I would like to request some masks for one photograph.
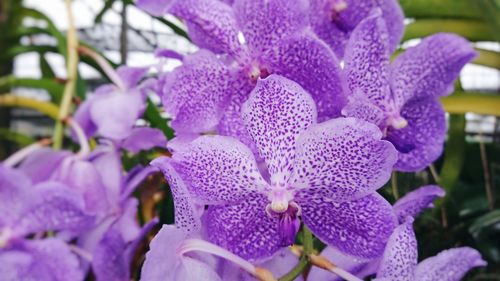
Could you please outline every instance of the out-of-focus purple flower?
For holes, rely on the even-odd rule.
[[[64,281],[69,279],[74,280],[83,280],[84,275],[80,269],[77,257],[72,254],[67,244],[55,238],[43,239],[26,239],[28,235],[42,233],[49,231],[70,231],[76,233],[83,231],[94,223],[94,217],[85,212],[84,201],[81,195],[60,183],[49,181],[33,184],[29,178],[21,172],[11,168],[0,165],[0,213],[2,213],[0,220],[0,275],[2,279],[10,281],[19,280],[38,280],[47,281],[51,280]]]
[[[476,55],[470,43],[457,35],[441,33],[425,38],[420,44],[407,50],[399,56],[389,66],[390,52],[388,31],[380,9],[376,9],[354,29],[347,44],[345,58],[345,73],[349,92],[348,103],[341,112],[346,116],[357,117],[377,124],[382,130],[386,139],[392,142],[400,153],[395,169],[402,171],[417,171],[426,167],[441,155],[446,132],[446,123],[444,110],[438,100],[440,96],[450,94],[453,86],[453,81],[457,78],[462,67]]]
[[[396,224],[396,218],[389,203],[374,192],[388,180],[397,156],[394,148],[389,142],[381,140],[382,134],[374,124],[352,118],[341,118],[318,124],[315,104],[310,95],[296,83],[278,75],[271,75],[265,79],[261,79],[243,107],[242,115],[249,133],[266,163],[270,176],[269,182],[265,180],[260,173],[252,153],[246,146],[234,138],[219,136],[203,136],[162,162],[171,165],[182,179],[197,203],[211,205],[203,216],[206,236],[208,240],[224,247],[244,258],[254,260],[269,257],[282,247],[293,243],[301,218],[317,237],[349,254],[366,258],[373,258],[381,255],[386,241]]]
[[[309,92],[317,104],[318,115],[321,121],[338,116],[345,101],[342,95],[344,86],[338,60],[329,47],[307,28],[308,2],[303,0],[292,2],[283,0],[259,1],[242,0],[234,1],[232,7],[221,1],[207,0],[170,1],[145,0],[137,2],[139,6],[150,12],[169,12],[185,20],[192,40],[199,46],[206,49],[186,57],[183,65],[166,75],[166,82],[163,91],[163,102],[168,113],[173,116],[172,126],[179,134],[190,133],[203,133],[215,130],[220,134],[237,137],[246,144],[252,146],[251,139],[245,130],[241,115],[241,107],[259,78],[264,78],[271,74],[280,74],[298,83]],[[165,10],[158,9],[161,5]]]
[[[482,259],[480,253],[474,249],[467,247],[456,248],[443,251],[433,257],[428,258],[417,264],[418,256],[417,247],[417,243],[412,225],[413,220],[410,216],[407,221],[396,228],[389,240],[385,251],[375,280],[392,281],[434,281],[438,280],[449,281],[459,281],[472,267],[485,266],[486,262]]]
[[[403,224],[408,217],[416,218],[424,209],[433,207],[432,201],[439,197],[444,197],[444,190],[438,186],[432,185],[423,186],[407,194],[396,202],[393,207],[395,213],[398,218],[400,223]],[[381,261],[381,257],[374,259],[366,259],[350,256],[343,253],[332,247],[328,247],[320,254],[329,260],[339,267],[360,278],[364,278],[375,273],[376,273]],[[338,281],[343,280],[339,277],[335,277],[332,273],[315,267],[310,272],[309,277],[311,280]]]
[[[365,0],[361,1],[355,0],[310,0],[309,16],[311,25],[317,35],[333,48],[338,57],[343,58],[346,44],[351,34],[356,27],[363,19],[367,17],[374,8],[379,7],[382,11],[384,21],[387,25],[388,29],[388,47],[391,53],[395,50],[403,34],[404,28],[404,16],[400,6],[396,0]]]
[[[138,84],[147,72],[149,68],[142,68],[122,67],[117,70],[118,85],[114,84],[110,84],[102,86],[95,91],[94,95],[90,97],[80,105],[73,118],[80,124],[88,138],[96,134],[109,139],[119,141],[126,139],[131,134],[136,121],[142,114],[145,108],[145,96],[141,89],[141,85]]]

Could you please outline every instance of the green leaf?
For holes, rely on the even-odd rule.
[[[191,41],[186,31],[179,27],[175,24],[168,20],[160,17],[156,17],[154,18],[164,24],[170,28],[177,34],[185,38],[190,41]]]
[[[487,94],[468,92],[457,92],[452,95],[447,97],[441,98],[441,102],[447,112],[452,113],[458,114],[462,114],[470,112],[480,114],[500,116],[500,95]]]
[[[400,4],[404,11],[406,17],[415,18],[446,18],[450,17],[455,18],[466,18],[479,19],[481,16],[479,9],[472,3],[477,0],[399,0]]]
[[[35,142],[35,141],[36,140],[29,136],[16,132],[10,130],[6,128],[0,128],[0,139],[7,140],[15,143],[23,147],[31,144]]]
[[[440,32],[449,32],[458,34],[466,38],[470,41],[495,41],[496,36],[495,32],[492,32],[488,24],[480,20],[458,19],[419,19],[414,22],[406,26],[405,33],[403,37],[402,42],[412,39],[425,37]]]
[[[39,79],[25,78],[20,78],[13,76],[7,76],[3,77],[0,77],[0,89],[6,91],[12,87],[23,87],[43,89],[47,91],[51,97],[51,100],[56,103],[60,101],[63,92],[64,86],[55,79],[43,78]]]
[[[39,60],[40,68],[42,73],[42,77],[45,78],[55,78],[56,76],[52,68],[48,62],[43,54],[40,54],[39,56]]]
[[[165,135],[168,139],[172,139],[174,136],[174,130],[167,125],[168,120],[167,120],[162,117],[161,116],[160,112],[156,106],[148,99],[147,107],[145,112],[144,115],[145,120],[146,120],[150,123],[151,127],[157,128],[161,130]]]

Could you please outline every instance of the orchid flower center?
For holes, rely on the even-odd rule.
[[[391,126],[396,129],[401,129],[405,128],[408,124],[407,120],[399,115],[389,117],[388,121],[388,125]]]
[[[300,225],[299,217],[301,212],[299,205],[293,201],[293,194],[287,189],[285,185],[276,185],[270,192],[268,197],[271,203],[267,205],[266,212],[270,218],[278,218],[278,230],[280,238],[280,244],[285,247],[293,244]]]
[[[332,4],[331,13],[331,18],[334,22],[338,21],[338,17],[341,12],[347,9],[348,5],[347,4],[344,0],[334,0]]]
[[[252,81],[256,81],[259,78],[265,78],[269,76],[270,74],[269,70],[267,68],[254,64],[252,64],[250,68],[249,73],[250,78]]]
[[[4,229],[0,229],[0,249],[4,248],[9,242],[12,236],[12,232],[10,228],[2,228]]]

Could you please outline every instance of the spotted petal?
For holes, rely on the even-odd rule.
[[[471,268],[482,266],[486,266],[487,264],[481,257],[480,253],[476,250],[468,247],[463,247],[461,248],[456,248],[443,251],[436,256],[428,258],[418,264],[415,275],[415,280],[422,281],[431,281],[435,280],[452,281],[459,281]]]
[[[395,215],[392,210],[392,206],[382,197],[376,193],[374,193],[357,200],[340,203],[336,203],[326,197],[319,197],[302,192],[296,195],[296,201],[302,209],[302,217],[304,222],[318,238],[327,244],[338,249],[345,254],[363,259],[371,259],[376,258],[382,255],[387,240],[396,226],[397,222]]]
[[[350,38],[347,44],[345,58],[345,68],[348,88],[353,93],[359,92],[365,95],[367,99],[382,109],[386,109],[389,105],[390,92],[388,76],[389,53],[388,42],[388,32],[380,9],[374,9],[366,19],[362,20],[352,33]],[[368,117],[362,119],[368,120],[373,119]]]
[[[388,242],[377,274],[377,278],[384,278],[393,281],[405,281],[422,280],[420,279],[414,279],[414,273],[417,263],[418,258],[417,243],[412,224],[414,220],[410,217],[402,224],[395,229]]]
[[[276,75],[271,75],[265,79],[259,80],[254,90],[247,101],[243,106],[242,111],[242,115],[247,128],[255,143],[259,151],[259,155],[266,161],[269,171],[272,176],[271,181],[274,183],[284,183],[288,180],[292,167],[295,156],[295,144],[299,134],[316,122],[316,108],[314,102],[311,97],[300,85],[286,78]]]
[[[205,228],[205,236],[209,241],[227,249],[245,259],[253,261],[270,257],[280,248],[278,229],[278,219],[268,216],[265,210],[269,200],[263,195],[252,193],[247,193],[245,200],[238,204],[222,206],[210,206],[204,215],[203,220]]]
[[[160,157],[151,162],[151,166],[157,167],[161,170],[168,182],[174,199],[175,213],[175,224],[188,235],[199,232],[201,228],[201,223],[200,218],[201,214],[190,195],[185,184],[173,167],[168,157]]]
[[[389,180],[393,166],[397,159],[397,153],[392,144],[381,139],[382,134],[378,127],[368,122],[352,118],[338,118],[313,126],[301,135],[297,142],[297,148],[292,185],[298,188],[311,189],[310,193],[320,197],[325,197],[331,200],[339,202],[360,198],[380,188]]]
[[[446,95],[451,93],[454,80],[457,78],[463,66],[474,58],[477,54],[473,49],[471,44],[463,38],[453,34],[441,33],[426,38],[418,45],[407,50],[397,58],[391,66],[392,91],[397,105],[402,106],[408,99],[415,98],[436,97]]]
[[[393,207],[396,214],[401,224],[407,216],[409,216],[414,218],[426,208],[434,207],[432,203],[437,197],[442,197],[446,194],[444,190],[438,186],[434,185],[426,185],[428,186],[423,186],[407,194],[396,202]]]
[[[391,127],[388,130],[386,139],[393,143],[396,148],[400,152],[398,161],[394,168],[399,171],[412,172],[422,170],[433,162],[442,154],[447,127],[444,110],[439,102],[432,99],[425,99],[423,100],[412,100],[405,105],[401,112],[401,116],[406,119],[408,123],[407,127],[400,129],[395,129]]]
[[[316,103],[319,120],[321,121],[340,116],[340,111],[344,105],[345,101],[344,93],[345,83],[338,59],[328,46],[309,31],[306,31],[296,34],[283,40],[275,47],[275,51],[267,58],[271,72],[282,75],[300,84],[312,97]]]
[[[237,22],[244,36],[246,42],[253,53],[261,54],[271,51],[280,40],[306,27],[307,23],[307,13],[308,3],[304,0],[289,1],[285,0],[237,0],[233,5]]]
[[[230,80],[230,73],[228,67],[223,64],[214,54],[206,50],[202,50],[194,54],[186,57],[183,65],[177,68],[171,73],[168,74],[163,93],[163,104],[166,110],[174,119],[170,125],[177,131],[192,133],[199,133],[206,132],[213,129],[218,123],[221,117],[229,95],[228,88],[228,84]]]
[[[401,9],[397,1],[393,0],[384,0],[380,1],[370,0],[365,1],[351,0],[311,0],[310,9],[311,26],[321,39],[328,43],[339,57],[343,57],[345,45],[351,33],[360,22],[369,15],[370,11],[377,7],[382,8],[383,16],[389,30],[390,53],[394,51],[402,36],[404,29],[404,17]]]
[[[173,155],[172,165],[179,175],[184,181],[192,194],[196,197],[197,201],[210,204],[230,203],[245,200],[248,192],[256,190],[266,186],[265,182],[260,174],[252,152],[247,147],[237,140],[231,137],[215,136],[202,136],[194,141],[184,150]]]

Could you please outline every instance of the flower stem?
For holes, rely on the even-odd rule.
[[[111,64],[103,57],[98,53],[89,48],[84,46],[80,46],[78,49],[79,53],[83,55],[87,56],[94,60],[101,68],[103,71],[113,84],[115,84],[122,92],[126,91],[126,87],[124,83]]]
[[[6,167],[13,167],[18,164],[28,156],[37,150],[48,145],[52,142],[50,139],[43,139],[30,145],[18,151],[10,156],[5,160],[3,161],[3,165]]]
[[[302,233],[303,241],[303,251],[298,264],[289,272],[285,275],[280,278],[279,277],[279,281],[291,281],[295,280],[297,276],[298,276],[305,270],[309,263],[309,255],[314,251],[313,242],[313,237],[311,232],[306,225],[303,225]]]
[[[72,99],[76,87],[77,75],[77,68],[79,60],[77,49],[79,44],[74,21],[71,4],[71,0],[65,0],[67,11],[69,24],[67,34],[67,81],[64,88],[62,100],[59,109],[58,120],[57,120],[53,136],[54,141],[53,146],[54,149],[60,149],[62,146],[64,131],[64,126],[63,121],[69,116]]]

